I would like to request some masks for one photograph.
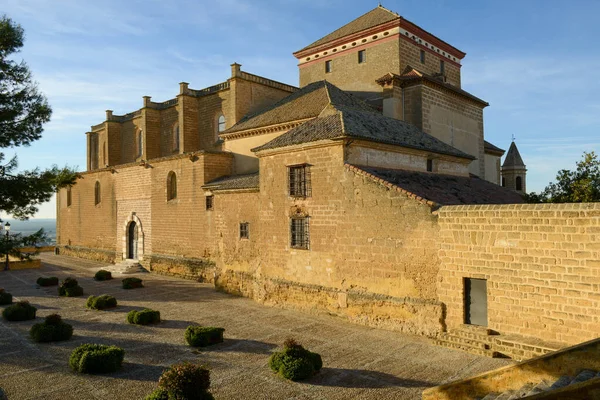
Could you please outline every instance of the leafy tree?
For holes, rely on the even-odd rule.
[[[43,130],[43,124],[49,121],[52,111],[43,94],[39,92],[25,61],[16,62],[12,57],[13,53],[18,53],[24,42],[24,32],[22,27],[3,15],[0,19],[0,210],[19,219],[26,219],[36,213],[40,204],[48,201],[58,188],[74,184],[78,173],[68,168],[58,168],[57,166],[44,170],[37,168],[30,171],[17,172],[18,164],[16,155],[7,161],[2,149],[27,146],[40,138]]]
[[[526,198],[529,203],[569,203],[592,202],[600,202],[600,161],[594,151],[584,153],[581,160],[577,162],[575,171],[567,170],[560,170],[556,177],[556,182],[549,184],[540,194],[532,193],[528,194]]]

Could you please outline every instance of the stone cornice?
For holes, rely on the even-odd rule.
[[[221,133],[220,136],[224,141],[238,139],[246,137],[255,136],[264,134],[268,133],[272,133],[284,130],[288,130],[292,129],[314,118],[305,119],[267,126],[257,128],[253,128],[234,132],[230,133]]]

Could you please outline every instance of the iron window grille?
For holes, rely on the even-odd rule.
[[[302,198],[311,197],[312,192],[311,187],[311,179],[310,168],[307,164],[302,165],[292,166],[288,167],[289,195],[293,197],[298,197]]]
[[[243,222],[245,223],[240,223],[240,239],[249,239],[249,223],[247,222]]]
[[[212,196],[206,196],[206,210],[213,210],[214,202],[214,196],[210,195]]]
[[[301,218],[290,218],[290,244],[292,248],[301,249],[309,249],[310,245],[309,224],[309,217],[305,217]]]

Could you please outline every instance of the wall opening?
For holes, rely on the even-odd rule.
[[[127,233],[127,259],[138,259],[138,229],[137,225],[135,221],[131,221],[128,226]]]
[[[522,177],[518,176],[516,178],[516,189],[517,191],[521,191],[523,190],[522,183]]]
[[[488,326],[487,309],[487,280],[482,279],[464,278],[464,294],[465,316],[465,324],[484,326]]]

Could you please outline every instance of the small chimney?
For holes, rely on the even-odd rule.
[[[231,77],[237,77],[241,75],[241,65],[237,63],[233,62],[235,63],[231,64],[231,73],[232,73]]]
[[[179,82],[180,88],[180,94],[186,94],[188,90],[189,83],[185,82],[181,82],[180,84]]]
[[[151,96],[143,96],[143,106],[145,107],[149,107],[151,102]]]
[[[109,121],[112,119],[113,115],[113,110],[106,110],[106,120]]]

